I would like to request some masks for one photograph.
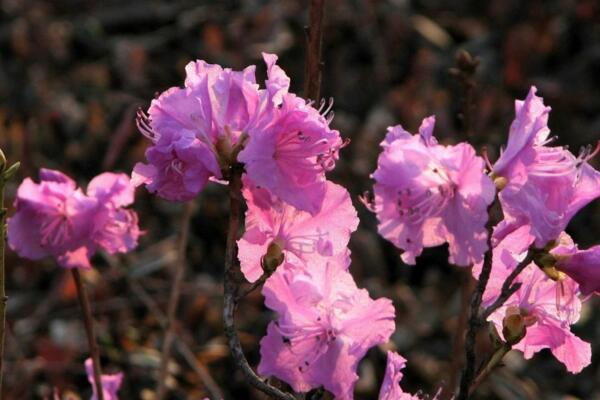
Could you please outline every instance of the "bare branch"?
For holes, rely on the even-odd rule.
[[[224,309],[223,314],[225,335],[226,335],[232,356],[236,365],[241,369],[247,381],[256,388],[276,399],[289,400],[295,400],[295,396],[284,392],[268,384],[255,373],[250,366],[243,352],[238,334],[235,328],[235,323],[234,318],[238,288],[238,280],[236,278],[238,266],[236,260],[237,247],[236,242],[239,226],[241,198],[241,178],[242,168],[238,165],[234,165],[229,176],[229,187],[230,207],[229,224],[226,245],[224,280]]]
[[[306,29],[307,33],[307,49],[305,67],[305,96],[314,101],[316,105],[320,99],[320,94],[322,67],[321,57],[322,51],[322,46],[324,6],[325,0],[310,0],[309,23],[309,27]]]

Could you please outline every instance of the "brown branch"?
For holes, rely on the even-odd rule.
[[[469,388],[474,377],[475,371],[475,361],[476,363],[475,348],[476,336],[478,329],[482,326],[482,321],[479,317],[479,309],[481,305],[482,297],[491,274],[492,264],[492,250],[491,235],[492,237],[491,226],[488,230],[487,245],[488,247],[485,253],[482,269],[475,290],[472,295],[468,328],[465,343],[465,354],[466,364],[461,377],[459,391],[456,400],[466,400],[469,396]],[[491,225],[488,220],[488,226]]]
[[[451,363],[448,369],[447,381],[443,387],[440,396],[440,400],[448,400],[453,397],[456,384],[463,363],[463,359],[462,355],[464,350],[464,331],[465,331],[469,314],[469,303],[470,295],[474,287],[475,280],[472,277],[470,269],[462,269],[463,277],[463,282],[461,286],[460,307],[460,311],[454,336],[454,340],[452,354]]]
[[[464,139],[469,139],[472,135],[472,116],[475,106],[473,100],[473,93],[476,85],[475,74],[480,62],[478,58],[473,56],[465,50],[460,50],[456,57],[456,62],[455,67],[449,69],[450,75],[456,79],[461,86],[462,90],[461,103],[461,110],[459,117],[462,122],[464,134]]]
[[[468,399],[473,390],[472,388],[475,371],[475,351],[474,349],[476,332],[485,322],[490,315],[503,304],[513,294],[520,288],[521,283],[512,284],[516,278],[534,259],[535,250],[530,249],[525,257],[510,274],[503,283],[500,294],[493,304],[488,307],[479,315],[479,308],[481,304],[481,298],[490,275],[491,269],[491,245],[484,258],[484,263],[477,288],[472,300],[471,315],[469,323],[469,329],[467,333],[466,349],[466,357],[467,363],[462,375],[459,392],[456,400]],[[491,233],[488,239],[488,246],[490,243]],[[477,307],[475,309],[475,301],[478,301]]]
[[[92,359],[95,388],[98,400],[104,400],[104,393],[102,388],[100,358],[99,348],[96,340],[93,319],[89,301],[85,287],[82,282],[80,273],[78,268],[72,268],[71,271],[77,290],[78,299],[83,313],[85,329],[87,336],[90,353]]]
[[[178,251],[175,274],[173,278],[173,285],[171,291],[167,309],[166,334],[163,342],[161,354],[161,359],[158,382],[157,395],[157,400],[162,400],[166,394],[166,384],[168,368],[168,361],[170,357],[171,349],[175,336],[176,314],[177,308],[181,294],[181,290],[185,269],[185,255],[188,242],[190,221],[193,213],[194,204],[191,200],[185,204],[181,219],[180,235],[178,246]]]
[[[501,347],[497,349],[490,359],[486,364],[481,370],[469,388],[469,395],[473,393],[474,391],[490,374],[499,364],[505,355],[512,349],[512,345],[508,343],[503,343]]]
[[[305,85],[304,89],[306,98],[312,100],[318,105],[320,98],[320,94],[322,67],[321,57],[322,51],[323,21],[325,0],[310,0],[309,21],[309,25],[306,29],[307,37],[307,47],[305,67]]]
[[[265,273],[263,273],[263,275],[244,290],[239,290],[237,296],[236,294],[235,301],[236,303],[264,284],[271,274]]]
[[[239,228],[241,197],[241,179],[242,167],[235,164],[232,168],[229,179],[229,188],[230,208],[229,223],[226,244],[225,260],[224,283],[224,309],[223,313],[224,327],[225,334],[227,338],[231,353],[235,363],[242,371],[246,379],[252,386],[276,399],[291,400],[295,400],[295,396],[284,392],[268,384],[255,373],[250,366],[243,352],[238,334],[235,328],[234,316],[236,304],[235,299],[237,295],[238,287],[236,254],[237,252],[236,240]]]
[[[501,290],[499,297],[489,306],[482,312],[480,317],[482,321],[485,321],[491,314],[505,303],[520,287],[522,283],[515,283],[513,286],[513,282],[516,278],[534,259],[534,250],[530,248],[524,260],[520,262],[517,266],[506,279],[503,284]]]

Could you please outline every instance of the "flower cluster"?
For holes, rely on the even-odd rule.
[[[481,260],[486,249],[487,233],[485,227],[488,217],[487,208],[494,199],[495,189],[491,180],[484,172],[484,160],[476,155],[474,149],[467,143],[450,146],[440,145],[432,134],[435,122],[434,116],[424,119],[417,135],[411,135],[399,125],[388,129],[387,135],[381,145],[383,149],[378,161],[378,169],[372,174],[375,181],[373,207],[377,214],[380,234],[403,250],[402,259],[412,265],[424,247],[436,246],[445,242],[449,243],[450,263],[466,266]]]
[[[138,118],[138,127],[154,144],[145,152],[149,164],[137,163],[132,177],[136,184],[145,184],[149,190],[168,200],[180,201],[193,199],[211,179],[226,179],[230,165],[239,162],[244,164],[248,178],[255,184],[265,188],[284,201],[301,210],[316,213],[324,199],[326,190],[325,172],[334,167],[342,141],[338,132],[329,128],[329,121],[325,116],[330,110],[316,110],[309,102],[288,92],[290,80],[285,73],[276,63],[278,57],[268,54],[262,54],[267,66],[267,78],[264,89],[260,89],[255,80],[254,65],[238,72],[200,61],[189,63],[186,67],[185,86],[168,89],[152,102],[147,114],[140,111]]]
[[[339,149],[344,145],[338,131],[329,128],[331,103],[316,110],[311,103],[289,92],[290,79],[276,63],[276,55],[262,54],[268,70],[264,90],[256,84],[253,66],[239,72],[198,61],[187,64],[185,86],[168,89],[152,102],[147,114],[139,112],[138,127],[153,143],[146,153],[148,164],[137,164],[133,172],[133,180],[168,200],[191,200],[198,194],[209,180],[229,180],[236,167],[243,166],[242,193],[248,207],[245,217],[245,232],[238,242],[238,255],[242,271],[249,283],[268,276],[263,290],[267,307],[277,312],[277,319],[269,325],[266,337],[261,342],[260,374],[277,376],[299,392],[323,386],[341,399],[352,399],[358,364],[369,348],[388,340],[394,329],[394,308],[388,299],[372,300],[366,291],[357,287],[348,271],[350,256],[347,247],[351,233],[358,227],[358,218],[348,192],[342,187],[326,180],[325,173],[335,167]]]
[[[555,357],[565,365],[569,372],[578,373],[591,362],[591,348],[589,343],[583,341],[571,332],[570,325],[576,323],[579,318],[581,307],[579,284],[564,274],[554,275],[552,279],[534,263],[530,263],[515,280],[522,285],[503,305],[490,315],[489,319],[496,327],[498,332],[503,335],[503,321],[506,316],[517,314],[523,319],[525,326],[525,336],[513,347],[524,353],[525,358],[529,359],[536,353],[545,348],[550,349]],[[483,297],[483,306],[490,306],[499,295],[505,279],[526,255],[527,249],[534,239],[530,234],[527,226],[523,226],[504,237],[493,249],[493,272]],[[569,235],[561,234],[559,246],[550,254],[574,251],[574,245]],[[479,275],[480,265],[474,269],[475,276]]]
[[[49,256],[54,257],[63,268],[91,268],[90,258],[98,248],[110,253],[126,252],[136,247],[140,233],[136,211],[124,208],[134,202],[134,189],[128,176],[124,174],[104,173],[96,177],[89,183],[86,195],[72,179],[58,171],[46,169],[40,169],[40,184],[27,177],[19,187],[15,201],[16,213],[8,220],[8,245],[22,257],[36,260]]]
[[[566,147],[549,146],[554,140],[547,125],[550,110],[532,87],[526,99],[515,103],[516,116],[511,125],[507,146],[493,166],[487,159],[488,174],[483,160],[475,155],[473,148],[464,142],[454,146],[441,146],[432,136],[434,120],[432,116],[424,120],[417,135],[411,135],[399,126],[390,128],[383,142],[377,169],[374,173],[374,201],[369,206],[377,214],[380,234],[403,250],[402,259],[412,265],[423,248],[448,243],[450,263],[466,266],[474,265],[473,274],[478,279],[482,266],[484,252],[492,250],[492,268],[488,285],[483,296],[483,307],[491,306],[501,294],[503,284],[528,253],[529,248],[535,249],[536,257],[514,281],[521,286],[501,307],[496,309],[489,317],[505,340],[509,342],[516,338],[506,338],[502,333],[506,318],[517,316],[524,326],[513,347],[524,352],[526,358],[547,347],[571,372],[576,373],[590,363],[591,355],[590,345],[577,337],[569,329],[578,320],[583,296],[600,292],[600,245],[580,251],[564,230],[575,213],[600,195],[600,173],[587,163],[599,151],[600,147],[583,149],[576,157]],[[504,217],[493,229],[492,249],[488,249],[487,230],[488,209],[495,197],[494,182]]]
[[[322,386],[340,400],[352,400],[358,365],[369,349],[388,341],[395,329],[395,311],[390,299],[372,299],[366,290],[358,288],[349,271],[350,260],[349,239],[360,223],[349,193],[343,187],[326,180],[326,172],[334,168],[344,143],[338,131],[331,129],[331,103],[316,110],[313,103],[289,92],[290,80],[272,54],[263,54],[268,76],[262,88],[256,82],[254,65],[238,71],[196,60],[187,65],[184,87],[172,87],[153,100],[147,112],[139,111],[137,121],[140,131],[152,142],[146,153],[147,163],[137,163],[130,178],[124,174],[104,173],[91,180],[85,193],[73,180],[58,171],[41,169],[39,184],[27,177],[19,187],[15,203],[16,213],[8,221],[8,243],[19,255],[36,260],[51,255],[65,268],[90,268],[90,258],[99,249],[112,253],[135,249],[140,233],[136,212],[125,208],[134,202],[134,187],[141,185],[168,201],[188,201],[194,199],[210,180],[231,183],[232,196],[246,200],[245,231],[237,243],[240,268],[247,281],[262,283],[266,307],[276,314],[260,344],[258,373],[279,378],[301,393]],[[546,347],[573,374],[591,363],[591,345],[573,334],[570,326],[577,322],[585,296],[600,292],[600,245],[582,251],[564,231],[575,213],[600,195],[600,173],[587,163],[600,148],[585,148],[577,157],[564,147],[554,146],[547,123],[550,110],[532,87],[525,101],[516,101],[516,117],[511,126],[507,146],[493,165],[469,144],[443,145],[433,136],[435,117],[424,118],[417,135],[410,134],[399,125],[388,128],[374,174],[374,196],[369,208],[377,214],[379,233],[402,250],[401,258],[412,265],[425,248],[448,243],[449,263],[471,268],[478,279],[486,259],[491,272],[481,306],[495,306],[515,268],[523,268],[507,301],[487,313],[502,340],[529,358]],[[400,386],[406,359],[391,351],[379,398],[383,400],[419,400],[422,396],[405,393]],[[104,399],[116,399],[123,375],[102,375]],[[490,229],[489,211],[497,197],[504,217]],[[85,367],[95,391],[91,361]]]

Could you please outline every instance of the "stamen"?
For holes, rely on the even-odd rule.
[[[489,159],[488,149],[487,146],[483,146],[482,149],[482,156],[486,164],[486,165],[490,171],[493,171],[493,167],[492,164]]]
[[[157,132],[154,131],[151,125],[151,120],[148,114],[143,111],[141,107],[139,107],[136,113],[136,125],[141,133],[146,137],[152,141],[155,142],[159,140],[160,136]]]

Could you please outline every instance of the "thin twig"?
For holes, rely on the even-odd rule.
[[[241,178],[242,168],[238,165],[233,165],[231,172],[229,182],[230,214],[226,244],[224,282],[224,309],[223,313],[224,327],[225,334],[227,338],[231,353],[235,363],[242,371],[247,381],[257,389],[276,399],[291,400],[295,400],[295,397],[276,388],[263,381],[251,368],[243,352],[238,334],[235,328],[234,316],[236,303],[235,302],[238,287],[236,255],[237,251],[236,240],[238,233],[240,216],[241,194]]]
[[[481,370],[471,385],[469,389],[469,394],[472,394],[474,391],[489,375],[499,364],[505,355],[512,349],[512,345],[508,343],[503,343],[501,347],[494,353],[488,362]]]
[[[208,370],[195,356],[189,345],[177,334],[175,334],[175,345],[177,349],[198,376],[209,394],[211,399],[216,400],[220,400],[224,397],[221,390],[210,374]],[[160,309],[152,297],[146,291],[141,284],[126,275],[126,279],[131,289],[140,299],[144,304],[152,313],[163,329],[166,329],[168,324],[167,316]]]
[[[4,193],[5,181],[3,171],[4,173],[6,161],[3,155],[1,155],[2,160],[0,160],[2,164],[0,167],[0,400],[2,397],[3,371],[4,348],[6,319],[6,306],[8,298],[7,298],[5,290],[5,254],[6,232],[6,217],[7,211],[4,207]]]
[[[166,394],[167,389],[166,384],[168,368],[168,363],[170,356],[172,344],[175,336],[176,316],[177,308],[181,294],[181,289],[185,270],[186,260],[185,254],[188,242],[190,221],[193,213],[194,204],[191,200],[185,204],[181,219],[180,235],[178,246],[178,251],[175,274],[173,278],[173,284],[170,295],[167,311],[167,317],[166,332],[162,347],[157,393],[157,399],[162,400]]]
[[[461,286],[460,305],[460,311],[454,335],[454,340],[452,354],[451,363],[448,369],[448,376],[447,381],[443,387],[440,396],[441,400],[448,400],[453,397],[456,384],[463,362],[464,334],[469,314],[469,303],[470,295],[474,287],[475,280],[472,277],[470,269],[460,269],[463,276],[463,281]]]
[[[513,286],[513,282],[516,278],[534,259],[534,250],[530,249],[525,257],[517,266],[506,279],[503,284],[501,290],[499,297],[481,313],[480,318],[484,321],[496,310],[504,304],[520,287],[522,283],[515,283]]]
[[[90,353],[92,359],[95,388],[98,400],[104,400],[104,393],[102,388],[100,358],[99,348],[96,339],[92,314],[89,301],[85,287],[82,282],[81,276],[78,268],[72,268],[71,271],[77,290],[78,299],[83,313],[85,329],[87,336]]]
[[[482,326],[482,321],[479,317],[479,309],[481,305],[482,297],[491,274],[492,264],[492,246],[491,239],[492,233],[490,227],[488,230],[487,245],[488,247],[485,253],[482,269],[474,292],[471,301],[470,315],[468,324],[468,328],[465,343],[465,367],[462,374],[460,383],[459,392],[456,398],[458,400],[466,400],[469,396],[469,388],[474,377],[475,371],[475,348],[476,336],[478,329]]]
[[[263,273],[263,275],[244,290],[243,291],[240,289],[238,294],[236,295],[235,300],[236,304],[238,302],[245,297],[258,288],[261,287],[271,274],[265,273]]]
[[[475,74],[480,62],[478,58],[473,56],[465,50],[460,50],[456,57],[456,66],[449,70],[450,75],[454,77],[462,87],[461,106],[461,111],[459,115],[463,125],[464,139],[470,139],[472,135],[472,116],[475,106],[473,100],[473,93],[476,85]]]
[[[321,60],[322,46],[324,6],[325,0],[310,0],[309,21],[309,25],[306,29],[307,37],[307,50],[305,66],[305,87],[304,89],[306,98],[313,100],[317,104],[320,99],[322,64]]]

